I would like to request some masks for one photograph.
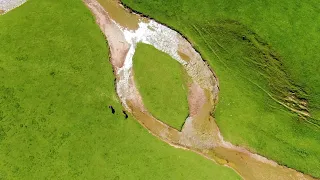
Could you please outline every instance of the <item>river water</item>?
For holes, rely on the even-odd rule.
[[[116,78],[116,90],[120,100],[125,109],[129,111],[141,125],[145,127],[149,132],[160,139],[177,148],[181,148],[193,151],[219,164],[227,166],[235,170],[242,178],[251,180],[252,179],[266,180],[275,179],[287,180],[298,179],[314,179],[314,178],[284,166],[279,165],[275,162],[259,155],[251,152],[244,148],[232,145],[231,143],[224,141],[217,125],[211,114],[218,100],[219,86],[218,80],[214,73],[188,41],[182,37],[179,33],[153,20],[136,14],[125,8],[116,0],[83,0],[96,18],[97,23],[108,40],[110,51],[110,61],[113,67]],[[152,45],[157,49],[168,54],[174,59],[179,62],[186,71],[191,80],[188,97],[190,115],[186,120],[184,125],[181,131],[176,130],[152,116],[144,106],[141,96],[136,87],[134,79],[134,74],[132,66],[133,57],[137,43],[144,43]]]

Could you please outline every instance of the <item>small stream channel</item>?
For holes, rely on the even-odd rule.
[[[137,121],[147,129],[150,133],[171,145],[177,148],[181,148],[193,151],[219,164],[227,166],[235,170],[243,179],[257,179],[262,180],[279,179],[283,180],[302,179],[315,179],[310,176],[296,171],[296,170],[279,165],[275,162],[259,155],[251,152],[244,148],[236,146],[224,140],[214,119],[210,114],[213,110],[217,102],[219,90],[219,85],[218,80],[211,68],[204,62],[200,55],[182,35],[175,31],[153,20],[134,13],[128,9],[124,8],[120,2],[116,0],[84,0],[84,2],[94,15],[97,23],[107,38],[111,54],[110,61],[113,67],[116,78],[116,90],[120,100],[125,109],[133,115]],[[140,42],[148,44],[153,46],[157,49],[168,54],[182,65],[192,80],[189,90],[188,98],[190,115],[186,120],[183,129],[179,131],[171,127],[152,116],[143,105],[142,98],[136,87],[133,75],[132,61],[136,46]]]

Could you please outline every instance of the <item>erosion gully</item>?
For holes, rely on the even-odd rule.
[[[84,2],[94,15],[99,26],[107,39],[110,50],[110,61],[113,67],[116,78],[116,91],[124,108],[132,114],[136,120],[152,134],[167,143],[177,148],[181,148],[195,152],[217,163],[233,169],[243,178],[248,180],[255,179],[263,180],[278,179],[284,180],[303,179],[315,179],[309,176],[290,168],[280,165],[273,161],[259,155],[251,152],[244,148],[236,146],[224,140],[214,119],[211,114],[218,100],[219,85],[217,77],[207,64],[203,60],[200,55],[184,37],[177,32],[153,20],[134,13],[129,9],[125,8],[118,0],[84,0]],[[157,49],[166,53],[179,62],[186,71],[191,80],[188,93],[189,113],[189,117],[187,118],[181,131],[173,128],[152,116],[144,106],[141,95],[137,89],[134,79],[134,74],[132,66],[133,57],[137,43],[144,43],[152,45]]]

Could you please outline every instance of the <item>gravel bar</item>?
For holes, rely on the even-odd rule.
[[[27,1],[25,0],[0,0],[0,12],[1,10],[5,12],[2,14],[4,14],[15,8],[19,7],[21,5]]]

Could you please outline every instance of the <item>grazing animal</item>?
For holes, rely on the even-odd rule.
[[[109,107],[111,110],[112,114],[116,113],[115,112],[114,108],[110,105]]]
[[[126,110],[125,112],[124,110],[122,111],[125,116],[125,120],[126,119],[128,118],[127,112],[126,114]]]

